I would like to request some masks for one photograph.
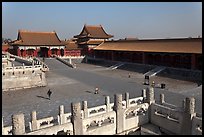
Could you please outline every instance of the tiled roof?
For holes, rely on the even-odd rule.
[[[123,51],[134,51],[153,52],[161,52],[180,53],[195,53],[202,54],[202,38],[184,38],[180,39],[164,39],[146,40],[136,40],[110,41],[103,43],[95,48],[93,49],[96,50],[104,50]]]
[[[23,31],[19,31],[18,34],[17,42],[16,40],[13,44],[14,45],[26,45],[30,46],[39,45],[65,45],[65,43],[61,41],[60,40],[57,35],[56,32],[39,32]]]
[[[77,35],[73,37],[81,38],[85,37],[94,38],[100,38],[105,39],[113,37],[113,35],[107,34],[101,25],[97,26],[89,25],[84,25],[82,32],[78,35]]]
[[[81,50],[83,48],[79,48],[77,44],[73,41],[69,41],[71,40],[67,41],[66,42],[65,49],[68,50]]]
[[[97,45],[102,43],[104,41],[98,40],[94,40],[90,39],[90,40],[83,42],[77,43],[80,44],[90,44]]]

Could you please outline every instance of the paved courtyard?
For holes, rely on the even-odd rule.
[[[116,69],[112,70],[99,66],[87,64],[77,64],[77,68],[73,69],[52,58],[50,59],[46,59],[45,63],[49,65],[50,71],[46,73],[47,81],[48,85],[45,87],[40,87],[29,89],[25,89],[13,91],[7,91],[2,93],[2,113],[4,120],[4,125],[11,125],[11,115],[18,113],[24,113],[26,122],[27,125],[30,118],[30,115],[33,110],[37,110],[37,118],[52,116],[57,116],[58,112],[59,105],[65,105],[65,112],[70,112],[71,102],[81,102],[84,100],[88,100],[88,107],[95,106],[100,104],[104,104],[106,94],[109,95],[111,99],[111,102],[113,102],[113,95],[117,93],[121,93],[124,95],[125,91],[130,93],[130,98],[134,97],[141,96],[141,90],[147,87],[142,84],[144,79],[143,74]],[[166,83],[166,88],[164,89],[155,88],[155,96],[158,101],[160,93],[164,93],[166,101],[175,105],[182,106],[182,100],[189,96],[194,96],[196,99],[196,112],[202,113],[202,86],[198,87],[196,83],[186,81],[154,76],[156,77],[151,78],[150,81],[154,80],[156,84],[161,82]],[[50,100],[48,99],[47,92],[50,88],[53,93]],[[100,93],[98,94],[94,94],[94,90],[96,86],[99,87]],[[132,77],[128,78],[128,73],[130,73]]]

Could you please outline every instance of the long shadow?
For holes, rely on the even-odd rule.
[[[46,97],[40,96],[37,95],[37,97],[50,100],[50,99]]]
[[[91,91],[84,91],[88,93],[94,93]]]

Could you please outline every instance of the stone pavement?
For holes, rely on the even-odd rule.
[[[106,95],[110,95],[110,101],[113,102],[113,95],[116,93],[121,93],[130,92],[130,98],[138,96],[141,96],[141,90],[147,86],[142,85],[144,79],[142,74],[117,69],[113,70],[108,70],[104,67],[87,64],[77,64],[77,68],[73,69],[54,59],[46,59],[45,61],[48,65],[50,69],[46,74],[48,85],[45,87],[39,87],[30,89],[26,89],[14,91],[8,91],[2,93],[2,113],[4,120],[4,126],[11,125],[11,118],[12,114],[21,113],[25,114],[26,125],[30,118],[30,114],[33,110],[37,110],[37,118],[52,116],[57,116],[59,106],[64,104],[65,108],[65,112],[70,112],[71,102],[81,102],[84,100],[88,100],[88,107],[104,104]],[[168,89],[161,89],[155,88],[155,96],[158,101],[159,97],[159,93],[165,93],[165,100],[169,103],[180,106],[182,105],[182,101],[185,97],[190,96],[194,96],[196,99],[196,112],[202,113],[202,87],[197,87],[196,83],[172,79],[154,76],[155,83],[164,82],[167,84],[166,87]],[[48,99],[47,92],[50,88],[53,93],[51,96],[51,100]],[[94,94],[94,90],[97,85],[99,88],[99,94]],[[128,73],[130,73],[132,77],[128,78]]]

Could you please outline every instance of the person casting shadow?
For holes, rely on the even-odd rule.
[[[49,98],[49,101],[52,93],[50,89],[49,89],[47,93],[47,94]]]

